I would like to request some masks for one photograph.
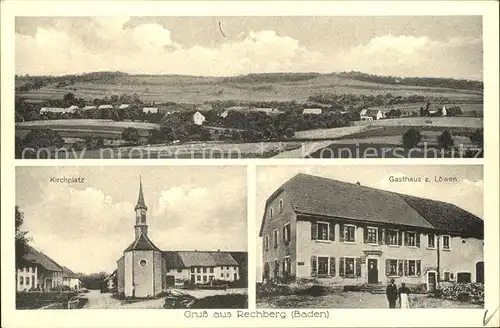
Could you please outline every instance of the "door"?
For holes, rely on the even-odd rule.
[[[484,285],[484,262],[480,261],[482,262],[477,262],[476,267],[476,282],[479,283],[483,283]]]
[[[368,283],[370,284],[374,284],[378,283],[378,260],[376,259],[368,259],[368,264],[367,262],[368,268]]]
[[[436,272],[430,271],[427,274],[427,280],[428,286],[427,284],[428,292],[434,292],[436,289]]]
[[[167,286],[171,286],[170,287],[175,285],[175,277],[172,275],[167,275],[166,278]]]

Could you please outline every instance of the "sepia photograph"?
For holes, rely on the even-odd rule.
[[[17,167],[16,173],[15,241],[16,271],[16,309],[202,309],[247,308],[248,260],[247,252],[246,167],[229,166],[183,167]]]
[[[438,166],[422,165],[386,166],[343,165],[339,166],[260,166],[257,171],[257,211],[261,224],[257,233],[257,308],[333,308],[483,308],[485,288],[483,198],[483,167],[479,165],[446,165]]]
[[[15,157],[19,159],[150,158],[466,158],[483,157],[483,31],[482,16],[203,16],[15,17]]]

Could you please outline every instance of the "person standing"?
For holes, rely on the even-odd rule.
[[[409,298],[410,290],[409,288],[405,286],[405,283],[401,283],[401,287],[399,290],[399,296],[400,304],[400,308],[410,308],[409,303]]]
[[[386,289],[386,294],[389,304],[389,308],[395,308],[398,297],[398,290],[394,282],[396,281],[394,279],[390,279],[390,283],[388,285]]]

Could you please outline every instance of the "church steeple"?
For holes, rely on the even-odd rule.
[[[135,239],[139,238],[141,234],[141,233],[147,236],[147,232],[148,228],[146,218],[147,207],[145,203],[143,192],[142,183],[142,179],[140,176],[140,179],[139,194],[137,203],[135,207],[136,217],[136,223],[134,227],[135,229]]]

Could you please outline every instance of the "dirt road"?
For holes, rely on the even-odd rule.
[[[155,299],[149,300],[142,300],[140,301],[127,303],[113,298],[110,293],[102,293],[98,290],[91,290],[85,294],[89,301],[84,307],[84,309],[162,309],[164,302],[164,298]]]

